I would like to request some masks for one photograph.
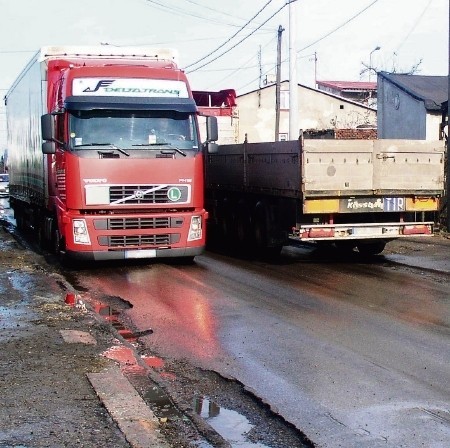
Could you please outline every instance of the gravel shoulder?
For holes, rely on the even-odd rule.
[[[0,392],[2,399],[0,410],[0,447],[49,447],[124,448],[130,446],[124,436],[97,397],[86,376],[87,372],[99,372],[109,365],[109,361],[98,355],[111,344],[113,338],[108,325],[104,324],[82,310],[67,306],[64,302],[65,295],[69,290],[62,277],[46,269],[42,257],[22,247],[10,234],[0,227],[0,339],[2,346],[0,361]],[[71,331],[82,331],[91,336],[97,343],[66,343],[60,330]]]

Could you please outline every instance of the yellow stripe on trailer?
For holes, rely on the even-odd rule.
[[[406,211],[435,211],[439,209],[439,198],[406,198]]]
[[[304,203],[304,213],[310,213],[308,214],[317,213],[335,213],[339,212],[339,199],[307,199]]]

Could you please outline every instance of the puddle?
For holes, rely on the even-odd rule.
[[[152,329],[143,330],[138,332],[133,332],[122,324],[119,319],[122,310],[102,302],[91,300],[88,297],[87,301],[93,312],[96,313],[111,324],[123,338],[129,342],[137,342],[138,337],[149,335],[153,333]],[[84,303],[80,295],[72,293],[67,293],[65,299],[65,303],[71,306],[76,306],[80,303]],[[127,301],[123,301],[125,305],[127,305]],[[125,306],[124,309],[131,307],[129,306]]]
[[[198,415],[202,417],[208,424],[226,440],[231,444],[232,448],[270,448],[269,446],[259,443],[254,443],[249,441],[246,436],[254,426],[250,423],[246,417],[235,411],[221,407],[206,397],[194,399],[194,408]]]
[[[177,409],[168,395],[159,387],[155,385],[154,387],[146,388],[143,398],[150,406],[156,417],[161,420],[168,419],[166,420],[173,421],[177,420],[179,421],[184,420],[189,423],[189,420],[182,412]],[[213,445],[204,439],[193,442],[191,444],[197,448],[213,448]],[[134,380],[139,382],[143,378],[135,377]],[[131,381],[133,382],[133,377],[130,377]]]
[[[142,397],[149,405],[157,418],[171,420],[187,420],[186,416],[176,408],[169,396],[158,386],[149,387],[144,385],[148,380],[145,374],[145,370],[139,364],[132,349],[124,346],[113,346],[102,354],[106,357],[117,361],[121,366],[122,371],[126,374],[130,381],[136,385],[140,384],[144,390]],[[270,446],[259,443],[254,443],[248,440],[247,436],[254,426],[250,423],[246,417],[235,411],[221,407],[206,397],[194,399],[194,411],[201,417],[230,444],[232,448],[271,448]],[[116,308],[101,302],[90,302],[93,311],[111,323],[121,336],[129,342],[135,342],[139,337],[148,335],[154,332],[150,329],[133,333],[119,321],[120,311]],[[155,356],[144,355],[139,358],[150,368],[160,370],[159,375],[170,377],[170,373],[164,371],[164,360]],[[214,448],[207,441],[203,440],[195,442],[196,448]],[[68,293],[65,302],[72,306],[77,303],[77,298]]]
[[[146,390],[144,396],[145,401],[151,403],[151,407],[153,411],[158,418],[166,418],[170,420],[182,420],[187,418],[174,406],[172,401],[168,395],[159,386],[154,386]]]

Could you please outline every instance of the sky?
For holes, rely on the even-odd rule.
[[[173,48],[179,51],[179,66],[186,70],[193,90],[208,90],[235,89],[239,95],[256,89],[264,84],[264,80],[274,78],[276,71],[278,33],[281,29],[281,80],[289,79],[289,54],[295,51],[297,79],[303,85],[314,87],[316,81],[369,81],[369,73],[363,70],[371,64],[374,69],[392,72],[408,72],[415,66],[419,75],[447,76],[449,69],[449,0],[296,0],[294,4],[289,4],[289,0],[34,0],[0,0],[0,93],[2,98],[30,59],[42,46],[82,45],[142,46],[158,48]],[[0,105],[0,152],[6,147],[6,116],[3,100]],[[290,13],[296,18],[295,22],[289,20]],[[373,72],[370,80],[376,81]]]

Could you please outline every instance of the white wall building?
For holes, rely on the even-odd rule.
[[[298,96],[299,130],[308,131],[306,130],[322,131],[340,129],[355,129],[362,126],[369,127],[376,127],[377,117],[376,109],[321,90],[311,88],[298,84]],[[238,96],[236,101],[239,113],[239,142],[243,142],[246,135],[249,142],[275,141],[276,103],[276,84],[271,84],[260,89]],[[298,134],[293,136],[289,136],[289,81],[283,81],[280,86],[280,116],[278,140],[290,140],[298,138]]]

